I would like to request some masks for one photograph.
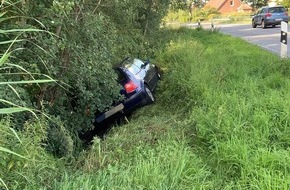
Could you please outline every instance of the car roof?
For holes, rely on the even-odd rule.
[[[131,67],[134,63],[135,65],[137,60],[137,62],[142,62],[143,64],[143,61],[141,59],[132,57],[126,57],[126,58],[122,60],[122,61],[118,63],[113,67],[114,69],[122,67],[122,68],[126,67],[125,68]]]
[[[282,5],[277,5],[273,6],[264,6],[260,8],[270,8],[277,7],[281,7],[286,8]]]
[[[126,62],[130,61],[129,62],[132,60],[134,60],[134,59],[130,57],[127,57],[125,58],[121,61],[117,63],[113,66],[113,69],[118,69],[116,68],[123,67],[125,63]]]

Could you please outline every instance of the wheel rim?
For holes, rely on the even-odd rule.
[[[154,101],[154,97],[151,91],[146,87],[146,89],[145,89],[148,96],[152,102]]]

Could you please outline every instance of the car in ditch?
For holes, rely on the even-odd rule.
[[[287,9],[283,6],[278,5],[276,6],[267,6],[261,7],[258,11],[252,18],[252,27],[255,28],[259,25],[264,29],[265,28],[268,26],[270,26],[274,27],[277,25],[281,25],[282,20],[283,21],[288,23],[288,18],[289,20]]]
[[[161,77],[159,67],[151,63],[149,60],[143,61],[141,59],[133,58],[126,58],[114,67],[115,72],[118,76],[118,82],[121,84],[122,88],[119,93],[124,96],[124,99],[116,104],[109,110],[105,111],[106,112],[96,114],[93,124],[97,127],[99,124],[117,114],[125,115],[133,111],[138,108],[155,102],[155,98],[152,92],[156,89],[157,84]]]

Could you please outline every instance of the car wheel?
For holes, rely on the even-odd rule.
[[[273,24],[272,27],[273,28],[275,28],[277,26]]]
[[[254,28],[258,27],[257,26],[254,21],[253,19],[252,22],[252,27]]]
[[[266,27],[264,20],[263,20],[261,24],[261,26],[264,30]]]
[[[146,104],[150,104],[156,101],[155,100],[155,99],[153,94],[147,85],[145,85],[146,99]]]

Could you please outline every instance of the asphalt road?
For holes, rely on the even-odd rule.
[[[256,27],[258,28],[252,28],[251,24],[215,24],[214,27],[221,32],[227,34],[237,37],[239,37],[251,43],[261,46],[261,47],[266,49],[279,55],[280,56],[281,43],[280,42],[281,30],[280,26],[276,26],[275,28],[270,27],[265,29],[263,29],[259,26]],[[209,23],[205,24],[201,24],[202,27],[206,29],[211,29],[211,25],[212,24]],[[193,24],[187,26],[194,28],[198,25],[197,24]],[[290,42],[289,39],[289,34],[288,37],[288,50]],[[290,54],[289,49],[287,53],[290,58]],[[290,31],[289,29],[288,27],[288,31]]]

